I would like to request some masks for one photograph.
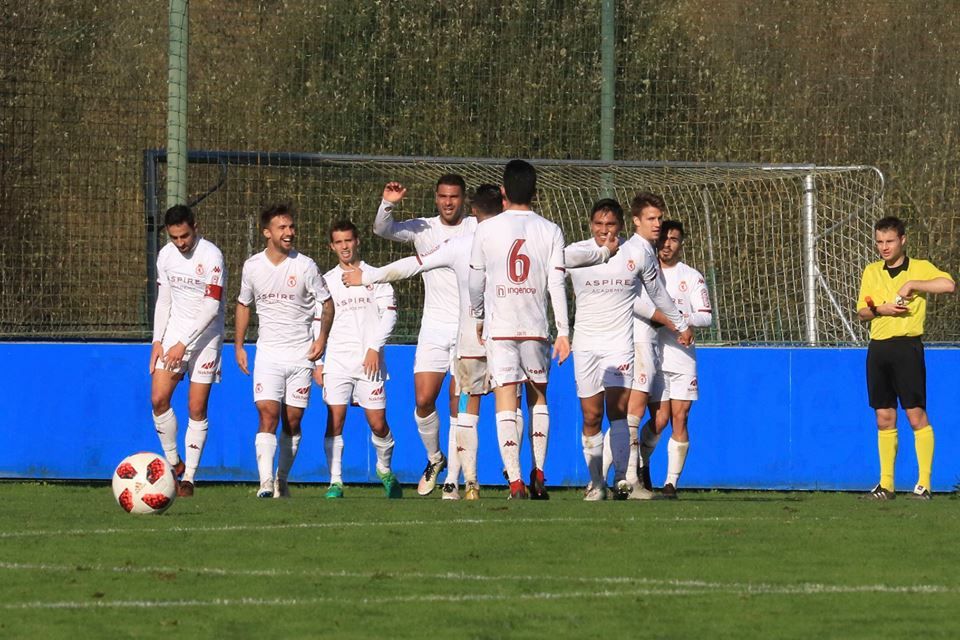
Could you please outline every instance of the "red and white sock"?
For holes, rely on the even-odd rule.
[[[294,436],[281,432],[279,439],[279,447],[277,467],[277,479],[283,481],[287,480],[298,451],[302,435],[299,434]]]
[[[172,467],[181,461],[177,449],[177,419],[173,409],[169,408],[167,411],[159,415],[153,415],[153,419],[154,425],[167,461]]]
[[[268,488],[272,491],[274,460],[277,448],[277,438],[275,434],[264,432],[258,432],[255,438],[255,445],[256,459],[260,484],[261,488]]]
[[[447,473],[445,479],[445,483],[459,486],[459,478],[461,470],[461,461],[458,450],[456,431],[457,433],[458,416],[451,416],[450,421],[450,428],[448,434]]]
[[[532,448],[534,467],[540,470],[544,469],[550,427],[549,410],[547,405],[535,405],[532,410],[530,434]]]
[[[462,467],[465,482],[477,482],[477,464],[478,442],[477,427],[479,416],[474,414],[460,413],[457,420],[456,439],[455,444]]]
[[[392,454],[394,449],[395,443],[392,433],[388,431],[384,437],[380,437],[375,434],[371,433],[371,441],[376,450],[377,459],[376,468],[381,473],[386,473],[391,471]]]
[[[501,457],[510,483],[521,479],[520,464],[520,448],[517,436],[515,411],[504,411],[496,413],[497,434]]]

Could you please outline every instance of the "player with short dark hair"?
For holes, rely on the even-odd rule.
[[[328,415],[325,448],[332,480],[325,497],[332,499],[343,498],[342,465],[343,440],[342,436],[348,405],[356,404],[363,408],[371,431],[371,441],[376,451],[376,471],[388,498],[402,498],[402,490],[391,468],[394,440],[386,418],[386,371],[383,349],[395,325],[397,313],[393,289],[388,283],[348,289],[343,282],[343,273],[371,268],[361,260],[359,231],[353,221],[343,220],[333,225],[330,232],[330,249],[338,257],[338,264],[324,275],[337,310],[330,332],[327,351],[322,364],[324,397],[328,407]]]
[[[207,409],[212,384],[220,381],[224,315],[223,290],[227,279],[222,253],[215,245],[199,235],[193,211],[188,206],[178,205],[166,210],[164,222],[170,242],[160,250],[157,259],[157,296],[150,363],[153,422],[167,460],[182,479],[178,486],[178,496],[185,497],[193,496],[195,474],[199,465],[208,430]],[[190,379],[188,404],[189,420],[184,440],[185,454],[182,461],[177,448],[177,418],[171,406],[171,399],[177,385],[186,373]]]
[[[478,336],[485,338],[488,366],[494,387],[498,441],[510,484],[510,498],[527,499],[527,489],[521,477],[516,419],[518,400],[515,385],[526,382],[531,406],[531,429],[534,466],[531,472],[531,498],[548,499],[543,472],[550,426],[546,395],[550,364],[549,337],[546,300],[549,290],[557,331],[553,354],[561,364],[570,354],[568,329],[563,236],[559,227],[536,214],[531,206],[536,190],[536,173],[531,164],[521,160],[513,160],[506,165],[503,178],[504,211],[476,228],[470,263],[469,289],[472,313],[478,324]]]
[[[668,464],[666,478],[659,496],[673,500],[677,495],[677,488],[689,447],[688,418],[693,402],[698,399],[698,382],[695,344],[682,345],[677,341],[675,322],[647,297],[644,297],[642,314],[658,326],[657,336],[661,359],[648,402],[651,416],[640,431],[640,457],[641,473],[645,488],[651,489],[649,460],[667,424],[673,425],[668,445]],[[683,224],[676,220],[667,220],[662,223],[658,245],[658,259],[666,285],[666,290],[689,325],[697,329],[712,325],[712,306],[705,280],[700,272],[681,261],[684,238]]]
[[[414,418],[427,455],[427,462],[418,486],[419,495],[427,495],[435,489],[438,475],[447,465],[447,460],[439,446],[440,422],[436,407],[443,381],[456,358],[457,317],[449,311],[457,308],[459,298],[456,277],[452,270],[441,268],[422,273],[425,293],[414,364],[415,409]],[[443,174],[438,180],[435,188],[434,199],[438,215],[400,221],[394,220],[394,209],[406,195],[407,189],[401,183],[393,181],[386,184],[374,224],[374,233],[391,240],[412,243],[418,255],[428,255],[448,240],[471,233],[476,229],[476,219],[462,213],[466,192],[464,179],[456,174]],[[449,402],[451,432],[455,429],[458,406],[455,385],[451,384]],[[457,455],[454,447],[447,452],[450,457]]]
[[[328,289],[314,261],[293,248],[296,229],[293,207],[287,204],[276,204],[264,209],[260,215],[261,231],[266,240],[266,249],[244,261],[235,319],[235,358],[243,374],[250,374],[244,340],[250,320],[250,304],[255,305],[259,321],[256,359],[253,371],[253,397],[259,416],[259,427],[254,441],[260,485],[256,496],[262,498],[289,498],[288,477],[300,444],[302,416],[309,401],[316,361],[322,356],[334,316],[334,307]],[[279,447],[276,475],[272,464]],[[277,437],[277,427],[282,422],[281,435]]]
[[[912,497],[929,500],[934,446],[934,433],[926,411],[926,373],[922,339],[926,314],[926,297],[932,293],[953,293],[956,288],[954,279],[928,261],[909,257],[904,250],[907,240],[905,224],[897,217],[885,217],[874,224],[874,241],[881,260],[868,265],[863,272],[857,306],[859,320],[870,322],[870,340],[867,353],[866,376],[870,406],[875,410],[878,430],[878,448],[880,463],[880,481],[864,498],[886,500],[895,498],[894,472],[898,441],[896,414],[898,402],[905,412],[913,430],[919,473]]]

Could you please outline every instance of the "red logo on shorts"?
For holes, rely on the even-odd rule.
[[[201,365],[200,368],[205,370],[209,370],[213,368],[215,364],[215,361],[211,361]]]
[[[288,287],[292,287],[296,286],[296,284],[297,280],[295,275],[292,275],[288,277],[287,284]]]
[[[638,382],[644,385],[647,381],[647,374],[643,372],[641,372],[638,376]]]
[[[255,393],[261,393],[263,389],[263,388],[261,383],[257,383],[255,386]]]
[[[305,395],[309,392],[310,388],[311,387],[305,387],[297,389],[296,389],[295,393],[299,395]]]
[[[371,392],[371,396],[379,396],[383,395],[384,391],[384,387],[381,385],[381,386]]]
[[[204,266],[201,264],[197,264],[196,269],[196,274],[199,275],[203,275],[204,271]]]
[[[692,390],[697,388],[698,387],[698,383],[697,378],[693,378],[689,384],[689,388]]]
[[[621,372],[625,372],[629,370],[630,366],[629,364],[622,364],[618,366],[616,370]]]

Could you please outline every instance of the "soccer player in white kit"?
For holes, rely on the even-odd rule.
[[[698,400],[698,384],[695,346],[677,342],[673,319],[665,316],[660,308],[652,310],[651,320],[659,326],[657,331],[662,354],[662,363],[651,392],[649,404],[652,418],[645,423],[641,432],[640,447],[644,481],[649,484],[649,460],[667,423],[672,423],[672,433],[668,445],[668,465],[666,477],[660,496],[671,500],[677,497],[677,485],[684,466],[689,446],[688,419],[693,401]],[[681,221],[669,220],[661,226],[658,255],[668,292],[690,326],[700,328],[712,325],[712,305],[703,275],[699,272],[681,261],[684,232]]]
[[[276,204],[260,213],[260,229],[267,241],[265,250],[247,259],[243,267],[235,321],[235,355],[238,366],[245,375],[250,374],[244,343],[250,317],[250,305],[255,304],[259,322],[256,358],[253,373],[254,401],[259,414],[259,428],[254,442],[260,485],[257,496],[261,498],[289,498],[288,477],[300,444],[302,416],[309,401],[316,360],[323,354],[334,315],[333,301],[314,261],[293,248],[296,229],[293,208],[285,204]],[[277,427],[282,420],[282,431],[277,439]],[[276,475],[273,465],[278,448]]]
[[[604,264],[583,268],[572,268],[568,271],[576,298],[573,349],[577,390],[583,416],[582,445],[591,480],[585,497],[587,501],[603,500],[607,491],[603,471],[603,446],[602,423],[605,404],[613,441],[622,443],[628,435],[626,415],[633,378],[634,352],[633,327],[634,308],[641,286],[663,307],[681,329],[685,329],[685,322],[662,286],[656,264],[635,243],[625,242],[618,253]],[[568,246],[566,252],[589,250],[618,239],[624,224],[623,209],[615,199],[602,199],[595,204],[590,215],[592,238]],[[628,474],[626,454],[617,459],[618,494],[633,499],[648,497],[638,488],[636,474]]]
[[[640,483],[637,471],[640,459],[639,425],[645,412],[654,378],[658,370],[660,357],[655,329],[649,319],[635,314],[634,329],[635,357],[634,366],[634,379],[629,400],[627,417],[628,437],[622,439],[616,431],[609,434],[614,461],[626,456],[627,462],[625,481],[630,485],[630,493],[650,497],[649,490]],[[655,250],[666,205],[661,196],[647,192],[640,192],[631,201],[631,211],[636,234],[629,241],[640,249],[648,263],[653,265],[659,270],[659,263]],[[678,336],[679,344],[691,344],[693,339],[692,329],[688,326]],[[622,496],[625,486],[618,484],[618,493]]]
[[[439,432],[440,424],[436,403],[445,377],[456,357],[457,318],[450,311],[457,308],[459,298],[455,273],[449,269],[437,269],[423,273],[424,289],[424,304],[414,363],[415,409],[414,418],[427,455],[427,462],[418,487],[418,495],[428,495],[435,488],[438,475],[447,465],[447,460],[439,446]],[[438,179],[435,190],[436,216],[397,221],[393,218],[393,210],[406,194],[406,188],[398,182],[386,183],[374,224],[374,232],[381,237],[402,242],[412,242],[418,255],[427,255],[449,239],[474,232],[477,224],[475,218],[463,214],[466,187],[463,178],[456,174],[445,174]],[[450,433],[454,433],[458,407],[455,385],[451,384],[449,403],[451,426]],[[447,452],[450,457],[457,455],[454,447]]]
[[[348,405],[354,403],[362,407],[372,432],[371,439],[377,455],[376,471],[388,498],[402,498],[402,490],[391,468],[394,440],[386,419],[385,367],[383,348],[393,330],[397,315],[393,289],[388,283],[348,288],[343,282],[343,272],[369,269],[359,256],[360,239],[357,227],[351,221],[340,221],[333,226],[330,233],[330,247],[338,259],[338,264],[324,275],[336,308],[336,312],[323,365],[323,385],[328,414],[325,449],[331,474],[331,483],[326,494],[327,499],[343,498],[342,463],[343,441],[342,435]]]
[[[460,291],[460,327],[457,340],[456,382],[460,393],[460,404],[456,426],[456,437],[451,447],[456,447],[463,469],[466,485],[465,498],[469,500],[479,499],[476,462],[478,438],[476,428],[479,418],[480,397],[490,391],[485,348],[480,342],[476,332],[476,322],[470,312],[470,301],[468,296],[470,255],[474,234],[470,233],[447,241],[435,251],[427,255],[404,258],[379,268],[368,269],[362,272],[348,272],[343,275],[344,283],[353,286],[395,281],[438,268],[452,268],[456,274]],[[499,187],[490,183],[478,186],[470,200],[473,217],[480,223],[502,211],[502,195]],[[615,237],[612,242],[600,247],[596,243],[581,250],[565,250],[566,265],[571,267],[571,260],[578,264],[596,264],[604,261],[617,251],[618,247]],[[443,499],[458,499],[455,477],[451,477],[453,457],[443,489]],[[518,423],[523,415],[518,413]],[[518,439],[522,436],[518,428]]]
[[[396,281],[438,269],[452,269],[457,281],[459,308],[459,326],[456,341],[456,384],[460,397],[457,416],[451,422],[449,451],[457,451],[457,455],[450,455],[447,478],[441,496],[449,500],[459,499],[457,478],[462,464],[466,486],[465,497],[469,500],[479,499],[476,464],[477,446],[476,426],[479,419],[480,397],[489,391],[485,349],[476,335],[476,324],[470,312],[470,304],[468,295],[469,263],[474,234],[472,230],[467,233],[449,239],[427,254],[408,257],[378,268],[366,268],[362,271],[344,272],[343,281],[349,286],[365,285]],[[471,200],[472,213],[478,223],[502,210],[502,197],[498,186],[492,185],[480,185]]]
[[[546,302],[548,288],[558,333],[552,353],[561,365],[570,354],[566,293],[563,236],[559,227],[536,214],[531,206],[536,193],[536,170],[523,160],[512,160],[505,167],[503,178],[504,211],[477,228],[471,253],[469,287],[472,314],[477,321],[478,336],[484,336],[490,374],[494,388],[498,442],[510,485],[510,498],[527,499],[527,489],[521,477],[516,418],[518,402],[515,385],[530,381],[527,397],[532,397],[531,426],[533,457],[530,492],[533,499],[548,499],[543,473],[549,430],[549,414],[546,394],[551,357]]]
[[[220,381],[224,317],[223,292],[226,276],[222,253],[214,244],[198,235],[194,212],[184,204],[166,210],[164,224],[171,241],[160,250],[157,260],[157,278],[158,294],[154,316],[154,327],[149,370],[151,377],[151,395],[153,422],[166,458],[182,481],[178,485],[178,496],[185,497],[193,496],[195,474],[199,465],[208,430],[207,409],[212,384]],[[172,395],[186,372],[190,379],[188,402],[189,420],[184,440],[185,452],[182,461],[177,448],[177,419],[171,405]]]

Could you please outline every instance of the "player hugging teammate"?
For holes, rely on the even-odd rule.
[[[423,274],[425,297],[414,367],[415,423],[428,457],[417,491],[429,495],[446,467],[443,499],[458,500],[461,462],[468,500],[480,499],[477,468],[479,398],[493,389],[497,440],[511,499],[548,499],[545,469],[551,421],[546,397],[552,358],[561,366],[571,353],[565,283],[568,268],[577,302],[573,347],[576,384],[583,414],[582,444],[590,476],[585,500],[605,499],[607,467],[615,466],[615,498],[650,499],[649,458],[660,432],[672,422],[667,479],[662,496],[674,498],[688,443],[686,419],[697,389],[692,327],[710,325],[710,301],[701,275],[678,261],[684,232],[680,223],[662,223],[665,204],[656,194],[640,193],[630,205],[636,235],[623,239],[624,213],[617,200],[598,200],[589,215],[592,238],[565,246],[561,228],[534,212],[538,173],[528,162],[513,159],[504,169],[502,185],[480,185],[469,200],[473,216],[465,216],[466,186],[462,176],[441,175],[435,189],[436,216],[397,221],[393,213],[408,191],[399,182],[387,182],[373,228],[378,235],[414,245],[417,255],[377,268],[360,260],[361,231],[347,219],[333,225],[329,245],[339,264],[321,276],[314,261],[293,249],[296,227],[292,207],[278,204],[262,211],[260,224],[267,248],[245,262],[236,317],[236,360],[241,371],[249,373],[244,342],[252,305],[260,318],[253,397],[260,417],[255,449],[260,480],[259,497],[289,497],[288,479],[301,439],[301,424],[313,381],[322,386],[328,414],[324,446],[331,476],[326,498],[343,498],[343,429],[349,404],[363,407],[377,455],[377,473],[389,498],[403,495],[391,464],[395,442],[386,418],[386,369],[383,350],[396,322],[396,303],[389,282]],[[166,216],[171,243],[158,257],[160,288],[151,371],[154,375],[154,420],[169,462],[184,476],[181,495],[190,495],[205,433],[209,384],[219,377],[219,350],[223,335],[223,259],[216,247],[198,237],[190,209],[174,207]],[[186,465],[176,450],[176,423],[168,402],[177,382],[188,369],[192,377]],[[448,453],[441,451],[436,403],[446,371],[457,372],[451,384]],[[532,466],[526,483],[519,462],[524,430],[520,388],[527,389]],[[640,433],[639,425],[649,400],[652,416]],[[553,338],[548,321],[548,297],[555,321]],[[604,413],[611,424],[605,439],[601,430]]]

